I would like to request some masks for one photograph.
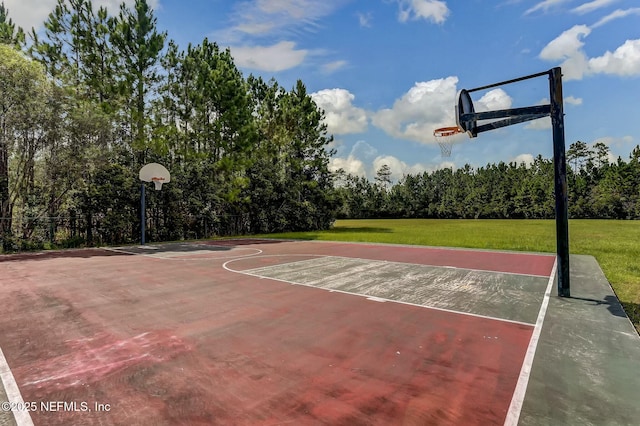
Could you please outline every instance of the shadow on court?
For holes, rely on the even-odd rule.
[[[74,249],[51,251],[25,253],[9,254],[0,255],[0,263],[7,262],[34,261],[40,261],[56,259],[73,258],[113,257],[122,256],[128,256],[132,255],[131,253],[111,251],[98,248],[86,248],[84,249]]]
[[[590,298],[571,296],[570,299],[587,302],[588,305],[595,306],[606,305],[608,310],[612,315],[625,318],[626,314],[622,306],[616,297],[611,295],[607,295],[601,300]]]
[[[88,248],[16,253],[0,254],[0,262],[39,261],[45,260],[60,259],[129,256],[143,254],[166,253],[183,253],[209,251],[210,252],[225,252],[237,247],[248,246],[258,244],[279,244],[287,241],[285,240],[247,239],[245,240],[218,240],[191,242],[153,243],[149,243],[145,246],[133,245],[108,248],[94,247]]]

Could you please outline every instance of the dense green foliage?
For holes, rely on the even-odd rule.
[[[130,8],[123,4],[115,17],[102,7],[95,11],[90,0],[58,0],[40,35],[33,31],[26,42],[23,31],[13,25],[3,4],[0,8],[0,124],[0,237],[2,250],[133,242],[140,239],[140,183],[136,174],[145,163],[159,162],[169,169],[173,179],[159,192],[147,191],[147,240],[182,239],[255,232],[320,229],[329,227],[335,218],[333,178],[328,169],[331,153],[322,114],[300,81],[290,90],[252,76],[245,78],[236,67],[229,51],[206,39],[183,50],[156,28],[156,19],[146,0],[137,0]]]
[[[408,175],[394,185],[390,185],[388,171],[381,167],[374,183],[360,177],[342,174],[338,191],[340,206],[338,214],[340,218],[372,218],[381,217],[404,218],[522,218],[536,219],[553,218],[555,214],[553,161],[537,156],[531,165],[511,163],[490,164],[479,168],[442,169],[417,175]],[[620,158],[614,163],[610,164],[608,159],[609,153],[607,146],[598,142],[591,148],[579,141],[571,145],[567,153],[568,162],[569,216],[574,218],[640,219],[640,147],[634,148],[627,162]]]

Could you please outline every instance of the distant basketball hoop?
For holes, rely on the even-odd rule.
[[[140,180],[144,182],[153,182],[156,190],[161,190],[163,184],[170,182],[170,174],[167,169],[163,166],[157,163],[150,163],[141,168],[139,175]]]
[[[451,156],[452,148],[456,141],[456,139],[452,136],[464,132],[459,127],[455,126],[445,127],[435,129],[433,134],[441,150],[441,156],[447,158]]]
[[[142,167],[139,172],[139,178],[142,182],[140,191],[141,195],[141,206],[140,210],[141,218],[141,244],[144,245],[146,240],[145,236],[146,220],[145,193],[145,182],[153,182],[155,189],[159,191],[164,183],[169,183],[171,179],[169,171],[162,165],[157,163],[149,163]]]

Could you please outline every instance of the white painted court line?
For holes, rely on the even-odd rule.
[[[557,258],[554,263],[545,294],[529,344],[519,377],[504,424],[506,426],[517,426],[527,389],[532,367],[544,320],[546,314],[551,293],[557,269]]]
[[[0,380],[4,387],[7,397],[8,402],[13,406],[25,406],[25,404],[13,375],[1,349],[0,350]],[[12,410],[17,426],[34,426],[28,410]]]
[[[396,300],[370,295],[351,292],[335,289],[320,287],[309,284],[300,283],[278,278],[268,277],[251,272],[232,269],[227,265],[241,259],[231,259],[223,264],[222,267],[229,272],[241,274],[255,278],[271,280],[281,282],[292,285],[307,287],[330,292],[350,295],[364,298],[368,300],[379,302],[387,302],[440,311],[455,314],[515,324],[533,327],[534,324],[525,322],[500,318],[484,315],[466,312],[408,302]],[[274,256],[292,256],[290,255],[272,255]],[[296,261],[290,263],[297,263],[305,261]],[[271,255],[266,255],[263,257],[270,257]],[[366,259],[356,259],[359,260],[368,260]],[[327,257],[335,257],[333,256],[324,256]],[[254,268],[257,270],[262,268]],[[288,265],[288,262],[283,265]],[[300,254],[298,256],[305,256]]]

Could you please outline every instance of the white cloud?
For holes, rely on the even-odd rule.
[[[399,99],[395,101],[392,108],[382,109],[372,115],[372,123],[383,130],[391,136],[423,143],[435,143],[433,132],[436,128],[455,125],[454,107],[458,77],[448,77],[446,78],[415,83],[413,87]]]
[[[549,61],[563,61],[561,65],[563,72],[563,77],[567,80],[581,79],[588,70],[588,60],[582,48],[585,44],[580,40],[589,35],[592,30],[585,25],[577,25],[565,31],[559,36],[544,47],[539,56],[541,59]]]
[[[624,151],[623,158],[628,155],[633,146],[637,145],[636,139],[632,136],[628,135],[627,136],[617,137],[610,136],[598,137],[593,141],[593,145],[597,142],[603,143],[612,150],[618,151],[622,150]],[[617,155],[614,155],[615,157],[613,161],[617,160]]]
[[[237,2],[234,6],[235,11],[231,18],[233,25],[216,33],[215,37],[223,43],[237,43],[244,40],[246,36],[263,36],[299,28],[304,28],[312,31],[316,29],[320,19],[330,14],[347,0],[248,0]]]
[[[346,173],[357,176],[363,177],[367,177],[366,170],[364,164],[361,160],[351,155],[346,158],[334,157],[330,159],[329,168],[330,171],[334,172],[340,169],[344,170]]]
[[[371,12],[367,12],[369,13],[357,13],[359,24],[362,27],[370,28],[372,26],[371,21],[372,23],[372,16]]]
[[[564,103],[570,104],[573,105],[580,105],[583,103],[583,99],[581,98],[576,98],[573,96],[568,96],[564,98]]]
[[[360,140],[355,143],[347,157],[332,157],[330,161],[329,167],[331,171],[335,171],[341,169],[350,174],[363,177],[373,178],[372,169],[371,165],[378,153],[377,149],[362,140]],[[369,164],[369,168],[365,166],[365,162]]]
[[[547,60],[555,60],[566,59],[570,57],[582,48],[584,44],[581,39],[589,35],[591,31],[589,27],[585,25],[577,25],[565,31],[560,35],[546,45],[540,53],[540,58]]]
[[[511,108],[512,104],[512,98],[502,89],[495,89],[490,91],[485,94],[478,100],[474,102],[474,109],[476,112],[498,110]]]
[[[325,111],[325,122],[328,127],[328,133],[339,134],[360,133],[367,130],[367,119],[365,111],[363,109],[355,107],[352,102],[356,97],[348,91],[344,89],[335,88],[322,90],[311,94],[311,96],[317,105]]]
[[[411,165],[391,155],[383,155],[385,156],[380,156],[374,159],[373,164],[373,176],[383,165],[387,165],[391,172],[391,177],[392,181],[398,181],[406,175],[409,174],[419,174],[430,169],[422,164],[418,163]]]
[[[287,41],[282,41],[274,45],[268,46],[232,46],[230,49],[235,62],[238,66],[252,69],[273,72],[280,71],[296,67],[302,63],[309,52],[303,49],[295,49],[295,42]]]
[[[58,0],[3,0],[5,6],[9,11],[9,16],[16,25],[22,27],[26,32],[30,32],[32,27],[38,30],[43,27],[44,22],[48,16],[54,9]],[[119,12],[120,3],[124,3],[130,6],[134,5],[134,0],[92,0],[93,11],[97,11],[102,6],[106,7],[111,15],[115,15]],[[156,11],[160,8],[159,0],[149,0],[147,4]]]
[[[552,128],[551,118],[547,117],[543,117],[543,118],[536,119],[528,122],[527,123],[524,127],[525,129],[534,130],[548,130]]]
[[[591,33],[591,28],[585,25],[576,25],[563,33],[544,47],[539,55],[541,59],[551,61],[562,61],[563,76],[565,80],[582,79],[585,75],[600,74],[607,74],[623,76],[631,76],[640,75],[640,39],[627,40],[613,52],[609,51],[598,57],[588,58],[583,49],[584,43],[582,39]],[[628,13],[618,14],[614,13],[608,16],[609,20],[628,15]],[[602,26],[603,19],[598,23]],[[637,8],[639,14],[640,8]]]
[[[348,62],[344,60],[338,60],[326,64],[322,66],[322,71],[327,74],[330,74],[334,72],[347,66]]]
[[[624,44],[620,46],[613,52],[608,51],[602,56],[589,59],[588,63],[590,72],[625,76],[640,75],[640,39],[634,40],[627,40]]]
[[[295,39],[301,30],[315,32],[320,26],[321,19],[331,14],[349,0],[245,0],[232,3],[233,11],[229,18],[230,26],[214,32],[211,37],[217,40],[219,44],[230,47],[238,65],[257,70],[276,72],[294,68],[302,63],[310,53],[323,54],[322,48],[311,51],[295,48],[295,42],[282,40]],[[325,73],[331,73],[346,65],[346,61],[336,61],[325,65],[322,69]],[[276,36],[280,41],[276,44],[270,45]]]
[[[548,116],[526,122],[523,128],[530,130],[548,130],[552,128],[552,124],[549,116]],[[538,105],[546,105],[550,104],[549,98],[544,98],[535,104]]]
[[[547,12],[552,8],[561,5],[561,4],[572,0],[545,0],[541,2],[532,7],[525,12],[525,15],[527,15],[537,11],[542,10],[543,12]]]
[[[630,15],[640,15],[640,8],[632,8],[624,10],[619,9],[602,18],[591,27],[593,28],[597,28],[604,25],[609,22],[614,21],[612,20],[623,18]]]
[[[400,8],[398,19],[402,22],[405,22],[409,20],[415,20],[422,19],[434,22],[439,24],[444,23],[450,12],[445,1],[433,0],[397,0]]]
[[[512,107],[512,98],[502,89],[493,89],[486,93],[480,99],[473,101],[474,109],[477,112],[500,110],[508,109]],[[464,139],[465,135],[462,137],[456,137],[448,138],[455,143],[457,143]],[[502,120],[500,119],[496,119],[494,120],[483,120],[478,122],[479,125]]]
[[[581,80],[585,75],[596,74],[608,74],[624,76],[631,76],[640,75],[640,39],[626,41],[613,52],[608,51],[600,57],[588,58],[582,49],[584,45],[581,39],[591,34],[591,29],[585,25],[577,25],[566,31],[546,45],[540,54],[540,58],[549,61],[561,61],[563,76],[566,80]]]
[[[514,162],[519,165],[523,163],[528,167],[532,165],[534,162],[534,156],[531,154],[527,153],[525,154],[521,154],[512,159],[511,161]]]
[[[353,175],[364,177],[370,180],[374,179],[379,168],[386,164],[392,172],[391,177],[393,181],[397,181],[407,174],[420,174],[424,172],[430,172],[441,169],[448,168],[455,169],[455,164],[450,161],[443,161],[439,163],[426,165],[421,163],[409,164],[401,160],[394,156],[385,154],[382,155],[378,154],[378,150],[364,141],[361,140],[356,143],[347,157],[335,157],[330,160],[330,170],[335,171],[341,168],[347,172]]]
[[[362,159],[369,162],[373,160],[378,154],[378,150],[363,140],[358,140],[351,150],[351,155]]]
[[[571,12],[579,14],[584,14],[589,13],[593,11],[607,6],[618,1],[619,0],[594,0],[583,4],[571,10]]]

